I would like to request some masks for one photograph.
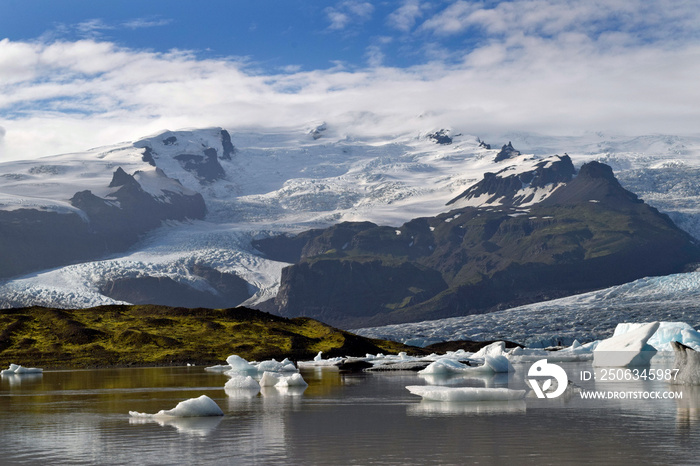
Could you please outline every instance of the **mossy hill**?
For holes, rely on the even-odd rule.
[[[11,363],[49,368],[71,368],[144,365],[223,364],[228,355],[237,354],[249,360],[280,359],[287,357],[297,360],[310,359],[322,350],[327,357],[348,355],[363,356],[368,353],[422,352],[419,348],[407,347],[398,343],[364,338],[329,326],[310,318],[289,319],[246,308],[218,309],[194,309],[139,305],[129,306],[116,305],[73,310],[37,307],[0,310],[0,367]]]
[[[542,202],[525,208],[515,206],[482,208],[466,207],[433,217],[415,219],[398,228],[378,226],[372,223],[343,223],[326,229],[308,231],[293,238],[281,237],[258,241],[256,247],[271,257],[294,261],[295,265],[283,269],[280,290],[275,300],[265,308],[289,317],[306,315],[346,328],[433,319],[484,312],[565,296],[624,283],[643,277],[676,273],[700,259],[700,248],[692,237],[675,226],[671,220],[621,187],[608,166],[594,162],[583,166],[577,176]]]

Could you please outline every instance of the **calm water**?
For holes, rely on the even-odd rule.
[[[271,388],[256,396],[223,391],[226,375],[206,372],[200,367],[65,371],[45,372],[42,376],[3,377],[0,383],[0,464],[359,464],[560,464],[583,463],[611,464],[632,463],[643,464],[698,463],[700,451],[700,395],[696,389],[683,388],[684,400],[582,400],[578,395],[549,400],[530,398],[516,402],[468,403],[424,402],[403,387],[432,382],[457,385],[522,388],[528,364],[509,376],[428,380],[414,373],[342,374],[328,369],[302,372],[310,386],[301,394]],[[128,410],[153,413],[173,407],[180,401],[204,394],[215,400],[226,414],[223,418],[161,421],[131,419]],[[625,389],[669,389],[664,383],[638,382],[625,385]],[[584,364],[567,364],[567,374],[591,367]]]

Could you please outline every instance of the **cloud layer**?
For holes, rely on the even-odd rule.
[[[188,51],[159,52],[129,49],[93,38],[75,41],[0,41],[0,125],[6,129],[3,159],[30,158],[137,138],[164,128],[213,126],[238,127],[299,125],[314,119],[347,127],[348,132],[390,134],[448,126],[474,134],[528,130],[546,134],[577,134],[588,130],[632,133],[697,133],[700,116],[700,39],[695,25],[700,24],[698,7],[678,1],[576,1],[528,0],[500,3],[455,1],[444,8],[416,0],[404,0],[382,19],[387,34],[369,41],[365,51],[365,66],[338,65],[333,68],[303,71],[291,65],[286,72],[262,73],[251,63],[229,58],[203,59]],[[326,9],[328,34],[369,20],[378,13],[369,2],[344,1]],[[385,56],[399,43],[421,43],[422,64],[400,69],[383,66]],[[97,20],[92,27],[105,27]]]

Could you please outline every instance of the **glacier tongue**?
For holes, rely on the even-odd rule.
[[[700,324],[700,271],[661,277],[650,277],[602,290],[485,314],[352,330],[362,336],[395,340],[423,346],[440,341],[457,340],[496,340],[507,339],[534,347],[570,345],[577,339],[582,342],[604,339],[612,335],[619,322],[646,322],[653,321],[686,322],[696,329]]]

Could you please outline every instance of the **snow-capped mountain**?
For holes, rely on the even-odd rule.
[[[490,142],[495,147],[512,140],[508,156],[496,162],[500,149],[491,149],[475,135],[432,129],[422,134],[404,134],[367,138],[349,135],[330,125],[313,124],[303,128],[230,132],[218,128],[163,132],[135,142],[35,160],[0,164],[0,212],[24,211],[70,213],[86,221],[87,213],[70,202],[77,192],[89,190],[95,197],[108,201],[116,188],[110,186],[118,168],[136,180],[142,189],[156,199],[164,193],[164,183],[203,196],[207,216],[170,219],[147,231],[127,251],[109,251],[107,256],[68,261],[56,269],[34,270],[31,275],[9,277],[0,287],[0,305],[7,307],[32,304],[78,307],[128,301],[128,296],[114,292],[124,280],[157,279],[154,286],[166,295],[181,291],[180,300],[212,295],[229,306],[259,303],[276,296],[284,263],[266,258],[250,244],[255,239],[329,226],[342,221],[372,221],[381,225],[397,226],[418,216],[433,216],[455,208],[447,204],[491,173],[500,177],[526,173],[553,162],[554,155],[567,153],[576,168],[589,160],[600,160],[611,165],[622,184],[668,215],[696,238],[700,237],[700,194],[697,181],[700,170],[700,137],[651,136],[628,138],[591,134],[574,138],[552,138],[526,134],[508,134]],[[554,186],[544,182],[543,189],[519,178],[522,189],[538,190],[532,198],[544,199]],[[243,280],[248,291],[245,300],[235,276]]]

